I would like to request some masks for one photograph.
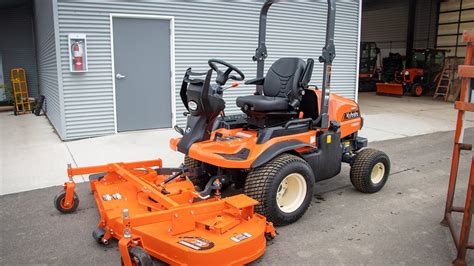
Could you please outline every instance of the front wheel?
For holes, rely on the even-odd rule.
[[[417,97],[421,96],[423,93],[423,88],[420,84],[416,83],[413,83],[410,88],[410,92],[412,96]]]
[[[361,192],[366,193],[374,193],[383,188],[388,178],[390,171],[390,159],[384,152],[369,148],[360,151],[356,156],[351,166],[350,173],[350,178],[354,187]]]
[[[296,221],[303,216],[310,204],[313,192],[314,181],[314,177],[312,169],[302,158],[289,154],[282,154],[262,166],[252,170],[247,177],[245,184],[245,194],[253,198],[260,203],[254,209],[259,213],[267,217],[267,219],[277,225],[287,225]]]
[[[199,190],[203,190],[210,178],[208,175],[204,175],[202,176],[195,176],[189,177],[190,181],[196,186],[197,186]],[[188,168],[196,168],[202,166],[202,162],[199,161],[192,158],[187,155],[186,155],[184,159],[184,165]]]

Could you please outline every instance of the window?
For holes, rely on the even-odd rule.
[[[465,57],[466,48],[466,44],[462,42],[462,35],[464,30],[470,29],[474,29],[474,1],[470,0],[452,0],[448,1],[444,1],[440,2],[438,25],[436,48],[445,49],[449,50],[445,56],[451,57],[453,56],[461,58]]]

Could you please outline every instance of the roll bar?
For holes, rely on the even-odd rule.
[[[325,45],[322,50],[322,54],[319,58],[319,62],[324,64],[323,71],[322,94],[320,119],[315,120],[316,126],[323,128],[329,128],[328,114],[328,110],[330,90],[331,89],[330,84],[332,69],[332,63],[335,57],[335,48],[334,41],[336,0],[328,0],[326,36]],[[281,2],[285,2],[285,0],[267,0],[263,5],[260,12],[258,46],[252,60],[257,61],[257,73],[256,78],[263,78],[264,72],[264,61],[268,56],[266,44],[266,33],[267,15],[270,8],[274,3]],[[257,85],[257,94],[263,94],[263,85]]]

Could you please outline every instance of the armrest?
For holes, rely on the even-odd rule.
[[[245,84],[248,85],[263,85],[264,83],[265,77],[260,77],[262,78],[256,78],[245,81]]]

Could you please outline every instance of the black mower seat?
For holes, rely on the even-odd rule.
[[[252,111],[261,112],[283,111],[287,111],[291,110],[289,100],[290,102],[290,95],[296,95],[300,88],[299,84],[305,72],[306,64],[301,58],[281,58],[274,62],[268,71],[266,77],[263,79],[251,81],[245,84],[263,85],[263,95],[253,95],[238,97],[236,101],[237,106],[242,108],[244,112]]]
[[[246,96],[238,97],[236,101],[237,106],[244,108],[250,108],[254,111],[261,112],[280,111],[284,111],[288,110],[289,102],[288,98],[275,97],[271,97],[262,95],[250,95]]]

